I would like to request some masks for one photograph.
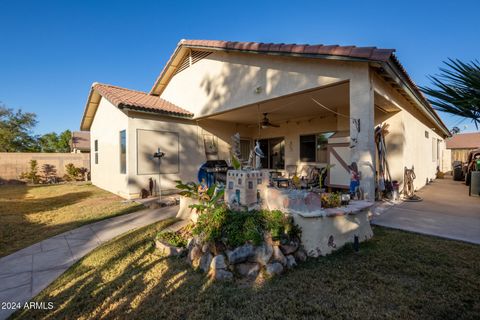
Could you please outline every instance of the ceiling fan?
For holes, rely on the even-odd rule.
[[[268,118],[268,113],[263,113],[264,116],[260,123],[260,124],[263,129],[271,127],[274,127],[277,128],[281,126],[271,123],[270,120]]]

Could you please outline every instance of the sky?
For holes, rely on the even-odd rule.
[[[36,113],[39,121],[34,133],[60,132],[66,129],[78,130],[90,87],[93,82],[106,83],[148,92],[180,39],[194,39],[372,46],[383,48],[395,48],[397,56],[418,85],[430,85],[427,75],[438,74],[438,69],[447,58],[456,58],[466,61],[480,58],[480,25],[478,21],[480,1],[348,1],[300,1],[247,1],[141,1],[92,1],[88,0],[78,1],[26,1],[0,0],[0,103],[12,108]],[[466,132],[475,130],[474,125],[468,120],[441,114],[448,128],[457,125]]]

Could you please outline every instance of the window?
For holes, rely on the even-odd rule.
[[[327,163],[327,150],[328,140],[335,132],[327,132],[318,134],[306,135],[300,136],[300,161],[305,162],[314,162]]]
[[[427,131],[425,131],[425,138],[427,138],[428,140],[429,136],[429,132]]]
[[[249,159],[251,148],[250,140],[246,140],[242,139],[240,141],[240,152],[241,155],[239,160],[246,161]]]
[[[120,131],[120,172],[121,174],[125,174],[126,172],[126,132],[127,131],[124,130]]]
[[[432,139],[432,160],[433,162],[437,161],[438,153],[437,147],[438,149],[437,143],[437,139],[433,138]]]
[[[98,140],[94,140],[94,160],[95,162],[93,163],[98,164]]]
[[[259,140],[260,147],[265,155],[265,157],[261,159],[262,168],[275,169],[284,169],[285,165],[285,138],[273,138],[271,139],[265,139]]]

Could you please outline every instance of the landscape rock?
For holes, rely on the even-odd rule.
[[[288,255],[294,253],[299,247],[299,243],[296,241],[290,241],[286,244],[281,244],[280,247],[281,250],[284,255]]]
[[[260,271],[260,267],[258,263],[254,263],[248,262],[246,263],[240,263],[235,265],[235,271],[239,274],[244,277],[256,277]]]
[[[287,262],[287,260],[286,258],[278,246],[274,246],[273,249],[273,253],[272,260],[277,262],[281,263],[282,266],[286,266]]]
[[[216,241],[212,247],[211,249],[214,254],[217,255],[221,254],[226,251],[226,246],[220,241]]]
[[[204,272],[208,272],[209,271],[212,260],[213,257],[211,253],[207,252],[208,253],[205,253],[201,256],[199,264],[200,269]]]
[[[226,269],[227,267],[227,265],[225,261],[225,257],[222,255],[217,255],[215,256],[214,256],[211,262],[210,267],[212,269]]]
[[[263,266],[267,264],[272,256],[273,252],[273,248],[270,244],[266,243],[264,243],[261,245],[256,247],[254,256],[250,257],[249,260],[251,262],[256,262],[262,265]]]
[[[210,243],[206,243],[202,245],[202,251],[203,253],[210,252],[211,243],[210,245]]]
[[[239,263],[244,262],[250,257],[252,257],[255,253],[255,248],[250,244],[245,244],[245,245],[238,247],[232,251],[228,253],[228,259],[230,264],[235,264]]]
[[[184,252],[184,248],[180,248],[172,246],[161,241],[157,240],[155,240],[155,244],[156,248],[160,251],[160,253],[166,256],[176,256],[180,255]]]
[[[295,260],[301,262],[305,262],[307,260],[307,256],[306,252],[302,249],[298,249],[294,254]]]
[[[233,273],[229,271],[227,271],[223,269],[213,269],[211,272],[211,277],[212,275],[213,279],[220,281],[229,281],[233,280]]]
[[[195,268],[197,268],[199,265],[200,259],[202,256],[201,247],[197,245],[194,245],[189,252],[187,258],[187,262]]]
[[[277,262],[272,262],[274,263],[267,264],[266,267],[266,271],[267,275],[271,276],[280,275],[283,271],[284,268],[283,267],[281,263]]]
[[[287,262],[287,268],[290,269],[295,267],[296,265],[297,267],[297,263],[293,255],[288,255],[286,256]]]

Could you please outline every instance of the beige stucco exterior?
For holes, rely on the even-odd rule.
[[[243,138],[252,140],[279,137],[285,137],[285,165],[299,164],[300,135],[334,131],[347,131],[356,141],[350,151],[351,161],[356,161],[362,174],[361,185],[369,199],[374,199],[376,159],[373,127],[384,122],[390,124],[390,133],[387,137],[388,159],[393,179],[403,182],[403,167],[415,167],[417,178],[414,185],[417,189],[423,186],[426,180],[435,177],[436,167],[440,165],[445,144],[434,124],[376,73],[367,62],[358,62],[239,53],[216,51],[173,76],[162,94],[162,98],[194,113],[194,118],[190,120],[137,112],[120,111],[105,99],[101,101],[91,127],[92,155],[92,180],[94,184],[127,198],[136,197],[142,188],[148,189],[148,178],[158,180],[159,174],[141,175],[137,174],[137,129],[175,132],[179,135],[179,173],[161,174],[162,190],[173,190],[176,180],[195,180],[200,166],[206,160],[203,139],[204,135],[214,136],[217,142],[220,159],[229,159],[231,136],[238,131]],[[119,130],[127,129],[127,174],[119,174]],[[258,129],[258,123],[261,113],[273,109],[272,120],[278,117],[279,128]],[[310,102],[308,107],[304,106],[306,100],[294,97],[304,97],[310,94],[322,97],[335,112],[316,107]],[[432,158],[432,138],[439,141],[439,160]],[[99,139],[99,165],[94,165],[94,142]],[[361,128],[359,132],[350,120],[344,115],[360,120]],[[391,107],[386,113],[374,106],[384,102]]]

